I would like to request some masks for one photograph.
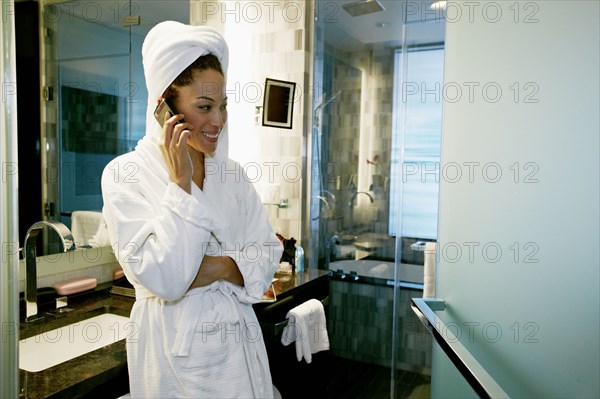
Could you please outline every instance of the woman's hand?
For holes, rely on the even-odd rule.
[[[237,265],[233,259],[227,256],[211,256],[205,255],[203,259],[199,270],[194,280],[188,289],[189,290],[195,288],[209,285],[218,280],[223,280],[240,286],[244,285],[243,277]]]
[[[187,141],[191,134],[190,129],[194,129],[192,125],[188,123],[177,123],[184,118],[182,114],[172,115],[168,111],[165,115],[165,121],[163,125],[162,136],[162,142],[159,146],[166,163],[169,174],[172,181],[179,185],[182,189],[191,194],[192,177],[194,172],[192,161],[188,150]]]

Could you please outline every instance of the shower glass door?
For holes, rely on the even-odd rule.
[[[431,337],[411,310],[409,298],[422,296],[423,283],[424,241],[435,241],[437,234],[437,182],[435,175],[439,162],[441,131],[441,96],[445,23],[440,12],[430,9],[430,2],[389,1],[355,2],[339,1],[315,1],[315,11],[313,126],[311,141],[312,163],[310,233],[310,266],[331,270],[328,312],[328,329],[332,365],[328,393],[332,397],[429,397],[432,345]]]

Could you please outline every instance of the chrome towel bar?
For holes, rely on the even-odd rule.
[[[459,371],[474,390],[481,398],[508,398],[508,395],[498,384],[460,341],[456,338],[452,332],[440,318],[435,313],[435,311],[445,311],[445,300],[433,298],[412,298],[413,310],[427,329],[434,337],[436,341],[444,351]]]

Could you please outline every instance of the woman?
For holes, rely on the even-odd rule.
[[[259,325],[251,305],[261,299],[275,273],[282,251],[281,244],[273,232],[259,197],[239,166],[227,158],[225,125],[227,118],[224,72],[228,62],[228,46],[217,32],[207,27],[186,25],[169,21],[158,24],[148,34],[141,49],[149,97],[145,136],[133,152],[117,157],[105,168],[102,179],[105,217],[111,243],[128,279],[136,289],[136,300],[130,316],[137,332],[128,335],[127,350],[131,396],[146,398],[186,397],[195,398],[264,398],[274,396],[266,352]],[[165,115],[160,122],[153,117],[154,107],[165,98],[178,113]]]

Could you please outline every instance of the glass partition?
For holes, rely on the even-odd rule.
[[[410,308],[410,298],[422,295],[423,284],[424,242],[437,239],[437,222],[438,179],[435,174],[439,167],[444,45],[445,24],[439,13],[429,8],[429,2],[374,1],[368,9],[346,1],[317,1],[315,5],[314,75],[310,235],[310,267],[331,270],[328,328],[332,358],[337,367],[330,384],[338,397],[407,397],[412,394],[427,397],[431,372],[432,340]]]

